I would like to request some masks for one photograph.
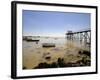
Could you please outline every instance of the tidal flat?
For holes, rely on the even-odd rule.
[[[53,68],[68,67],[76,67],[91,66],[91,57],[90,46],[88,46],[83,42],[77,41],[73,41],[67,40],[67,39],[62,37],[58,38],[52,37],[41,37],[40,39],[39,37],[39,42],[30,42],[23,40],[22,49],[23,47],[22,60],[22,65],[24,70],[31,69],[36,69],[49,68]],[[52,43],[56,45],[53,47],[43,47],[42,44],[45,43]]]

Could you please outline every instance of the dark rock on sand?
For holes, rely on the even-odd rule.
[[[46,63],[46,62],[38,64],[39,65],[34,68],[34,69],[38,69],[41,68],[39,69],[44,68],[52,68],[65,67],[73,67],[86,66],[90,66],[91,64],[91,60],[90,62],[89,56],[85,55],[82,59],[75,62],[71,62],[65,63],[65,60],[62,58],[58,58],[57,62],[54,62],[50,64]],[[47,60],[50,60],[50,57],[46,57]]]
[[[58,66],[61,67],[66,67],[66,65],[63,58],[58,58]]]
[[[77,52],[80,54],[82,54],[82,51]]]
[[[90,60],[89,60],[85,57],[82,58],[82,63],[86,65],[86,66],[90,66],[91,64]]]
[[[84,49],[83,54],[89,55],[87,56],[90,56],[90,52],[85,50]]]
[[[56,68],[57,67],[57,63],[53,62],[52,64],[42,63],[40,63],[37,67],[36,65],[35,69],[42,68]]]
[[[50,60],[51,58],[52,57],[48,56],[44,58],[47,60]]]
[[[24,65],[23,69],[27,69]]]
[[[58,66],[59,65],[55,62],[54,61],[51,65],[51,68],[57,68]]]
[[[35,70],[37,68],[50,68],[50,65],[46,63],[41,63],[36,67],[35,66]]]
[[[81,51],[81,49],[78,53],[81,55],[84,54],[88,56],[90,56],[90,52],[86,50]]]

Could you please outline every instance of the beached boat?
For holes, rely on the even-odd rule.
[[[53,43],[44,43],[43,42],[42,47],[55,47],[55,44]]]
[[[26,39],[26,41],[31,42],[39,42],[39,39]]]
[[[34,38],[34,40],[32,36],[23,36],[23,40],[27,41],[28,42],[39,42],[41,40],[38,38]],[[39,37],[38,35],[37,37]]]

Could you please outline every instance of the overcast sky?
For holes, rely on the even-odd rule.
[[[22,19],[23,33],[24,37],[25,35],[36,36],[57,36],[57,37],[61,36],[65,36],[65,34],[68,30],[77,31],[88,28],[90,28],[90,14],[88,13],[79,13],[63,12],[54,12],[48,11],[50,12],[44,11],[39,11],[27,10],[23,10],[22,15]]]

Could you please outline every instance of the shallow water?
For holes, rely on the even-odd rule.
[[[40,63],[41,63],[45,62],[49,64],[53,62],[57,62],[57,59],[59,58],[63,58],[67,61],[64,62],[68,63],[66,62],[71,61],[73,62],[79,60],[77,59],[81,59],[81,57],[79,58],[77,58],[78,51],[81,49],[85,49],[90,50],[90,47],[86,46],[83,42],[77,41],[72,41],[65,39],[67,38],[62,38],[46,37],[41,37],[43,38],[38,38],[40,41],[38,43],[34,42],[31,42],[23,41],[23,67],[28,68],[26,69],[31,69],[35,67]],[[44,43],[54,43],[55,45],[55,47],[47,48],[42,47],[43,42]],[[73,59],[67,58],[69,54],[73,54],[74,56],[74,58]],[[46,59],[46,57],[50,57],[50,59]],[[36,38],[32,37],[34,38],[32,39],[38,39]]]

